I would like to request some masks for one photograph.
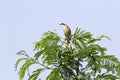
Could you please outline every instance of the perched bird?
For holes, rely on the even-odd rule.
[[[59,24],[62,26],[64,33],[65,36],[68,43],[70,43],[71,31],[70,27],[66,24],[64,23]]]

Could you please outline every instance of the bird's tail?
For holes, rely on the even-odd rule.
[[[67,44],[71,43],[70,42],[70,38],[66,38]]]

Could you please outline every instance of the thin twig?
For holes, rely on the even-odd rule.
[[[27,52],[26,54],[23,54],[28,58],[34,60],[34,62],[46,68],[47,69],[51,69],[52,70],[54,68],[48,68],[50,67],[46,66],[38,61],[37,61],[29,56],[28,56]]]

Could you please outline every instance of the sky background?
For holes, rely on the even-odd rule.
[[[16,51],[17,52],[21,50],[25,50],[30,54],[34,55],[33,50],[34,46],[33,43],[39,40],[42,34],[47,31],[50,30],[56,30],[61,37],[64,37],[63,31],[61,27],[58,25],[62,22],[63,22],[67,23],[71,28],[73,34],[74,32],[77,27],[81,28],[90,32],[96,36],[98,36],[102,34],[109,36],[112,40],[103,39],[100,43],[103,47],[107,47],[107,54],[114,55],[118,58],[120,59],[120,8],[120,0],[0,0],[0,79],[3,80],[19,80],[17,73],[14,69],[14,65],[19,56],[16,55]],[[47,74],[43,74],[44,77]]]

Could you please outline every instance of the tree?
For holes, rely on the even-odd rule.
[[[120,79],[120,61],[113,55],[107,55],[106,52],[107,51],[106,48],[105,48],[95,42],[103,40],[101,39],[104,38],[110,39],[106,36],[102,35],[100,37],[94,38],[92,34],[89,32],[87,32],[78,28],[76,28],[76,30],[74,34],[71,37],[70,43],[68,45],[67,42],[65,40],[58,36],[57,32],[53,31],[51,31],[45,32],[40,40],[34,43],[35,44],[35,48],[34,49],[36,52],[34,56],[35,57],[29,57],[29,55],[23,50],[18,52],[17,55],[22,55],[25,57],[20,58],[16,61],[15,68],[17,71],[18,65],[20,65],[20,69],[19,69],[18,73],[20,80],[23,80],[24,77],[27,72],[29,77],[28,80],[40,80],[39,76],[42,72],[47,70],[51,70],[51,72],[46,78],[46,80],[115,80]],[[39,65],[43,67],[38,67],[37,69],[32,71],[28,69],[33,66],[31,65]],[[23,64],[21,65],[18,63],[22,62],[23,60]]]

